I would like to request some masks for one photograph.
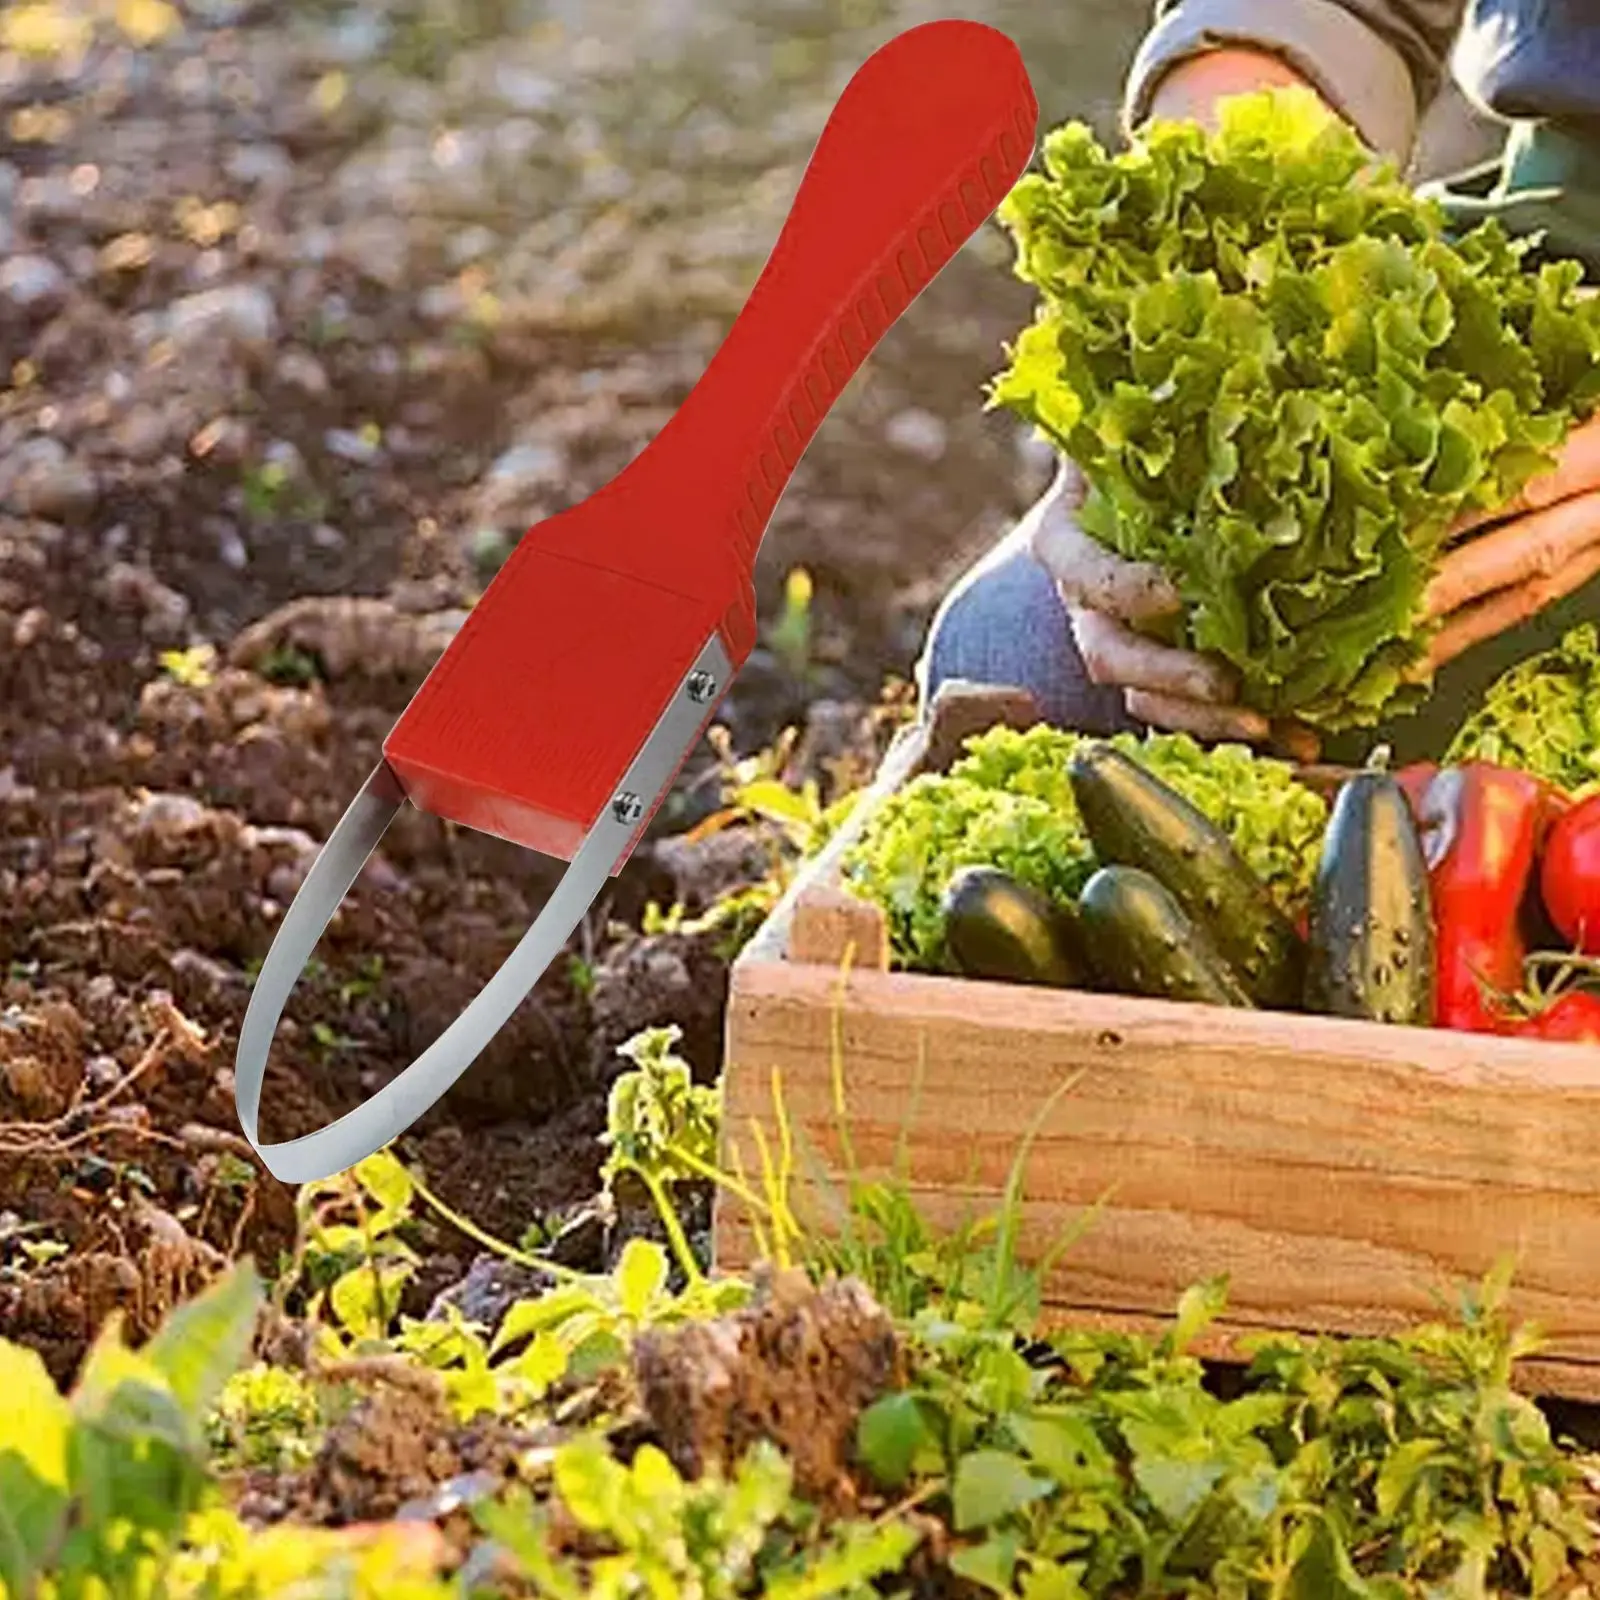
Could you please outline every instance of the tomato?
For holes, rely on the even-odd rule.
[[[1600,994],[1584,991],[1571,991],[1561,996],[1534,1017],[1507,1024],[1501,1031],[1517,1037],[1540,1039],[1550,1041],[1600,1043]]]
[[[1541,894],[1552,922],[1572,947],[1590,955],[1600,955],[1600,793],[1572,806],[1556,822],[1546,842],[1540,880]]]

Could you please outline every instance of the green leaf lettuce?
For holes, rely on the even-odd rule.
[[[1041,172],[1025,175],[1000,209],[1017,247],[1016,273],[1039,292],[1035,320],[1020,335],[990,397],[1026,418],[1082,469],[1090,490],[1081,516],[1086,531],[1125,557],[1156,562],[1173,577],[1185,602],[1183,641],[1236,667],[1247,704],[1333,730],[1370,725],[1419,703],[1427,687],[1413,680],[1431,632],[1420,603],[1451,525],[1462,513],[1507,502],[1600,399],[1600,300],[1584,300],[1575,263],[1529,265],[1526,249],[1490,222],[1452,243],[1435,204],[1416,196],[1305,90],[1241,96],[1223,104],[1215,134],[1186,123],[1153,123],[1124,153],[1108,154],[1085,126],[1068,123],[1045,138]]]

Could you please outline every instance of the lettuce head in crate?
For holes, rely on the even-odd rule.
[[[990,398],[1030,420],[1084,473],[1083,529],[1125,558],[1155,562],[1173,578],[1185,603],[1177,642],[1224,659],[1240,673],[1244,703],[1332,731],[1370,725],[1414,707],[1428,692],[1420,672],[1432,628],[1423,615],[1423,593],[1458,518],[1507,503],[1600,401],[1600,299],[1584,296],[1577,263],[1534,263],[1494,222],[1452,239],[1437,204],[1416,195],[1305,89],[1245,95],[1223,103],[1215,133],[1187,123],[1154,123],[1113,156],[1079,123],[1056,128],[1044,141],[1041,171],[1024,176],[1000,210],[1017,246],[1017,274],[1038,291],[1037,315],[1012,348]]]

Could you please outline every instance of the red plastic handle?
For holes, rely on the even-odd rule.
[[[384,753],[414,802],[425,809],[558,855],[569,856],[714,629],[737,668],[756,640],[752,568],[766,522],[824,415],[881,336],[1004,197],[1031,157],[1039,110],[1019,52],[1005,35],[982,24],[948,19],[914,27],[883,46],[855,73],[830,116],[773,252],[727,338],[678,412],[636,461],[589,500],[529,530],[390,735]]]
[[[1019,51],[1007,36],[983,24],[949,19],[912,28],[878,49],[853,76],[830,115],[770,258],[723,344],[677,413],[615,486],[648,506],[647,522],[616,528],[603,558],[608,566],[663,587],[699,591],[725,580],[727,554],[735,551],[747,578],[776,502],[828,410],[882,335],[998,205],[1031,157],[1039,110]],[[549,524],[529,535],[548,549],[595,561],[599,555],[583,532]],[[735,636],[727,640],[741,660],[750,643]]]

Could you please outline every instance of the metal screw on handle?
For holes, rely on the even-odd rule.
[[[625,824],[637,823],[643,814],[643,802],[639,795],[631,791],[623,791],[616,796],[612,803],[612,812],[618,822]]]
[[[703,704],[709,701],[715,693],[717,686],[716,679],[711,673],[701,670],[697,670],[689,675],[686,681],[686,689],[691,700],[697,704]]]

